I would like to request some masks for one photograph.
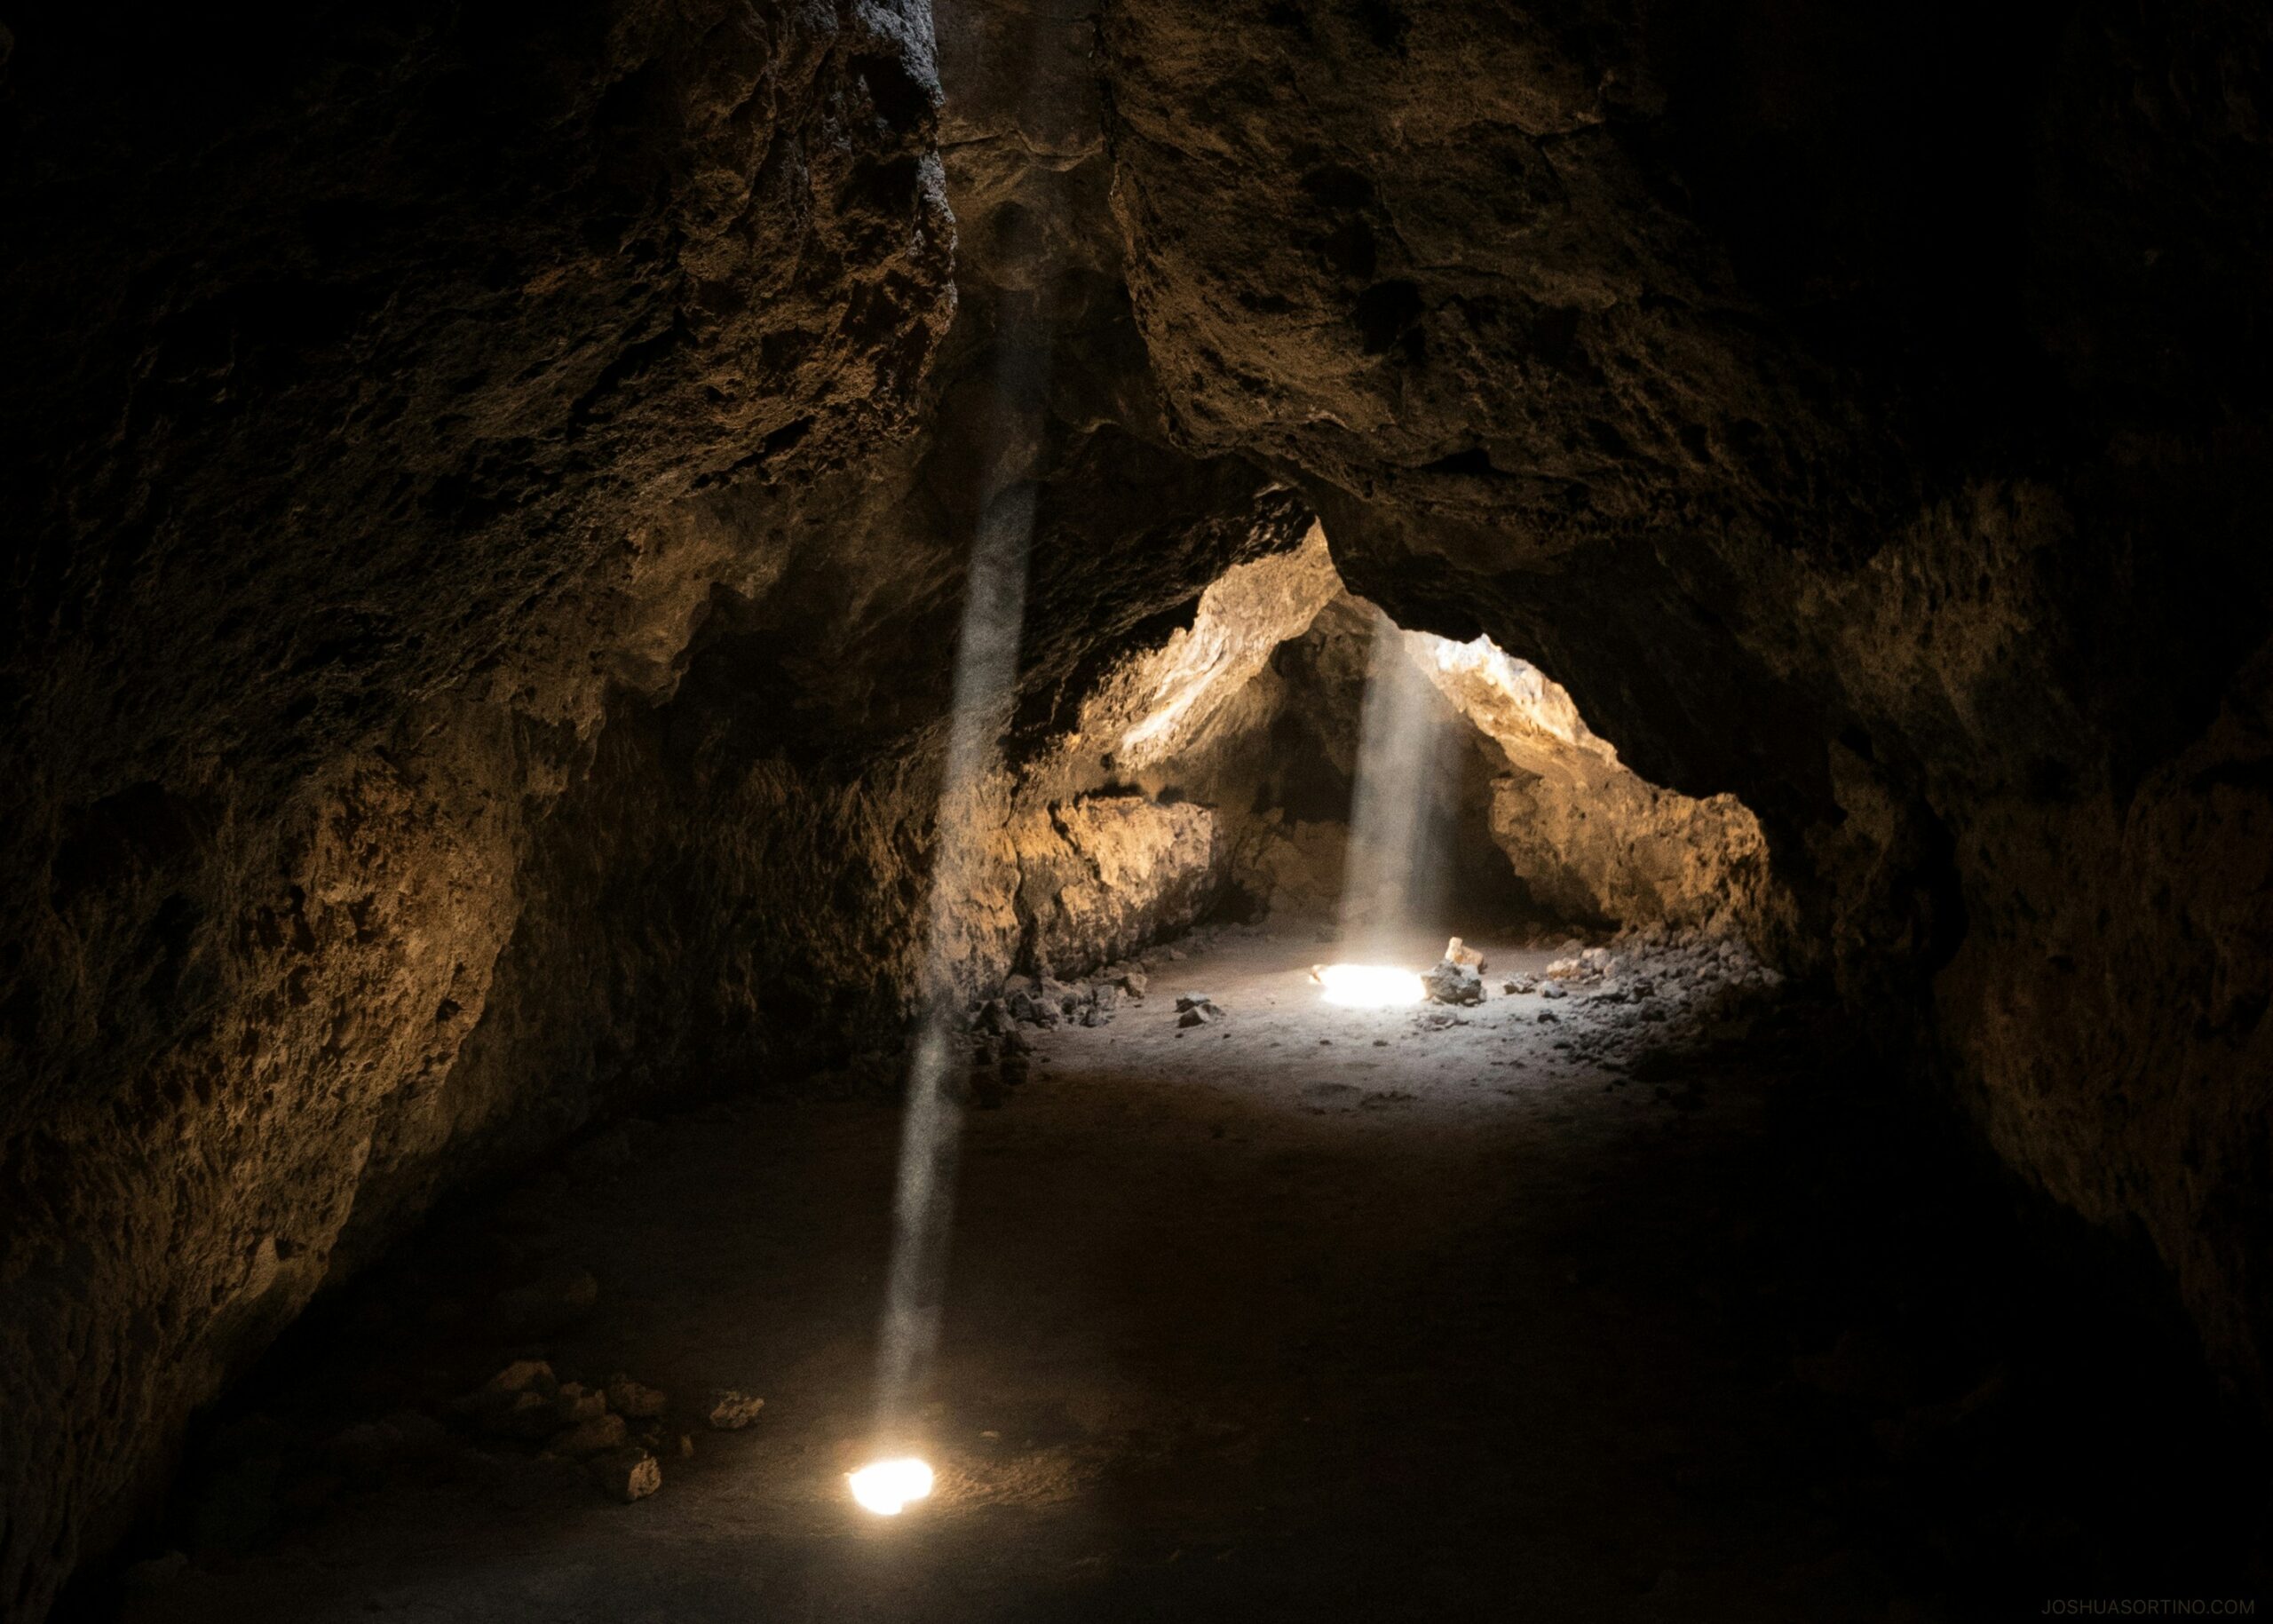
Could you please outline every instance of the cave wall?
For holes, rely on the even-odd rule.
[[[897,431],[954,309],[928,13],[870,1],[794,9],[595,3],[511,19],[438,5],[197,14],[123,7],[18,7],[0,79],[4,158],[0,489],[14,535],[0,778],[5,783],[0,1208],[0,1612],[35,1618],[83,1550],[100,1549],[159,1477],[185,1417],[302,1307],[326,1275],[366,1171],[397,1156],[409,1119],[461,1111],[451,1089],[528,898],[523,870],[553,806],[590,761],[614,685],[654,683],[718,581],[749,566],[727,546],[645,547],[638,532],[673,502],[734,476],[796,481]],[[539,1097],[547,1080],[524,1073],[500,1092]]]
[[[1184,444],[1207,453],[1238,448],[1295,479],[1321,516],[1345,579],[1408,626],[1494,641],[1548,673],[1645,778],[1699,796],[1733,791],[1756,813],[1794,902],[1777,951],[1787,967],[1828,974],[1889,1043],[1917,1054],[2025,1183],[2159,1259],[2226,1374],[2261,1397],[2273,1307],[2261,1282],[2273,1130],[2265,1010],[2267,522],[2272,156],[2262,114],[2273,21],[2246,4],[2032,4],[1987,16],[1940,4],[1797,8],[1767,4],[1292,7],[1261,0],[1118,0],[1101,14],[1115,190],[1136,313]]]

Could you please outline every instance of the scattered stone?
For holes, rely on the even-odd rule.
[[[1423,976],[1423,983],[1428,997],[1434,1002],[1459,1005],[1473,1005],[1484,1002],[1485,991],[1479,970],[1474,964],[1458,963],[1448,957],[1440,962]]]
[[[609,1407],[606,1393],[599,1390],[587,1388],[579,1383],[567,1382],[561,1384],[554,1398],[554,1418],[559,1426],[566,1428],[604,1414]]]
[[[1147,975],[1141,970],[1133,970],[1121,977],[1121,984],[1131,998],[1142,1001],[1149,984]]]
[[[1539,1024],[1559,1024],[1560,1017],[1551,1010],[1541,1010],[1535,1018]]]
[[[624,1446],[629,1432],[622,1416],[603,1413],[580,1422],[553,1436],[548,1446],[555,1454],[578,1459]]]
[[[683,1433],[678,1436],[677,1442],[678,1454],[682,1459],[688,1459],[693,1457],[695,1452],[694,1441],[691,1435]]]
[[[517,1394],[525,1390],[534,1390],[549,1396],[558,1390],[558,1384],[550,1364],[541,1360],[526,1359],[514,1361],[497,1373],[479,1390],[482,1394]]]
[[[667,1404],[667,1397],[663,1392],[619,1374],[611,1378],[604,1390],[607,1406],[630,1419],[649,1419],[661,1415]]]
[[[1503,992],[1510,995],[1533,993],[1540,985],[1539,978],[1528,973],[1519,973],[1508,978],[1503,984]]]
[[[592,1457],[585,1468],[592,1478],[611,1499],[629,1504],[658,1492],[662,1483],[660,1464],[647,1450],[636,1445],[628,1445],[605,1451]]]
[[[1222,1018],[1223,1012],[1206,994],[1189,993],[1178,996],[1176,1002],[1179,1027],[1192,1027],[1213,1023]]]
[[[509,1396],[502,1404],[486,1412],[480,1419],[484,1430],[500,1436],[533,1439],[541,1438],[555,1429],[552,1403],[549,1397],[531,1390]]]
[[[1002,998],[985,1000],[978,1008],[973,1027],[980,1033],[995,1036],[1004,1036],[1015,1032],[1017,1021]]]
[[[747,1427],[756,1419],[765,1402],[762,1398],[751,1397],[730,1387],[712,1390],[707,1420],[714,1430],[738,1430]]]
[[[1559,981],[1548,980],[1540,984],[1536,990],[1541,998],[1548,1000],[1558,1000],[1567,996],[1567,991]]]
[[[1449,939],[1443,957],[1444,962],[1473,969],[1479,974],[1488,967],[1483,953],[1466,947],[1461,938],[1454,936]]]

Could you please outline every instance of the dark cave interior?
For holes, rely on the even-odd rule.
[[[1026,0],[572,0],[539,16],[436,0],[208,12],[31,0],[0,13],[0,474],[15,588],[1,693],[0,1613],[11,1619],[1217,1618],[1976,1619],[2142,1595],[2237,1607],[2265,1586],[2273,1196],[2273,13],[2232,0],[1938,3]],[[931,1030],[961,1167],[918,1409],[937,1493],[897,1519],[852,1507]],[[1326,1005],[1311,972],[1364,933],[1416,972],[1459,934],[1485,962],[1410,1008]],[[983,618],[987,537],[1014,542],[1016,606]],[[1367,907],[1390,807],[1417,858]]]

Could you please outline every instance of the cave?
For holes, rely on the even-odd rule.
[[[0,462],[15,604],[1,683],[0,1614],[10,1620],[1239,1619],[1898,1620],[2253,1614],[2268,1580],[2273,1272],[2273,13],[2239,0],[1466,4],[1433,0],[702,0],[183,9],[30,0],[0,17]]]

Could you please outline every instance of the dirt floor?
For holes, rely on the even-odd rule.
[[[2055,1596],[2245,1594],[2262,1483],[2150,1325],[2064,1279],[2016,1290],[2010,1271],[2029,1245],[2004,1208],[1921,1138],[1815,1010],[1752,985],[1740,962],[1639,959],[1558,1001],[1500,988],[1554,955],[1493,944],[1485,1005],[1365,1012],[1319,1003],[1309,932],[1244,931],[1151,966],[1150,994],[1105,1026],[1038,1034],[1031,1076],[1002,1108],[969,1113],[946,1327],[924,1422],[939,1492],[897,1520],[856,1510],[843,1475],[864,1459],[897,1144],[897,1111],[875,1099],[732,1105],[602,1134],[521,1190],[444,1223],[289,1344],[208,1430],[152,1559],[78,1604],[145,1620],[664,1620],[1479,1619],[1808,1621],[2035,1616]],[[481,1431],[447,1404],[519,1355],[591,1384],[622,1371],[667,1392],[658,1493],[611,1504],[577,1466]],[[586,1270],[599,1294],[563,1331],[530,1303]],[[748,1429],[714,1431],[701,1413],[720,1386],[765,1398]],[[1210,994],[1224,1019],[1179,1028],[1175,994]]]

